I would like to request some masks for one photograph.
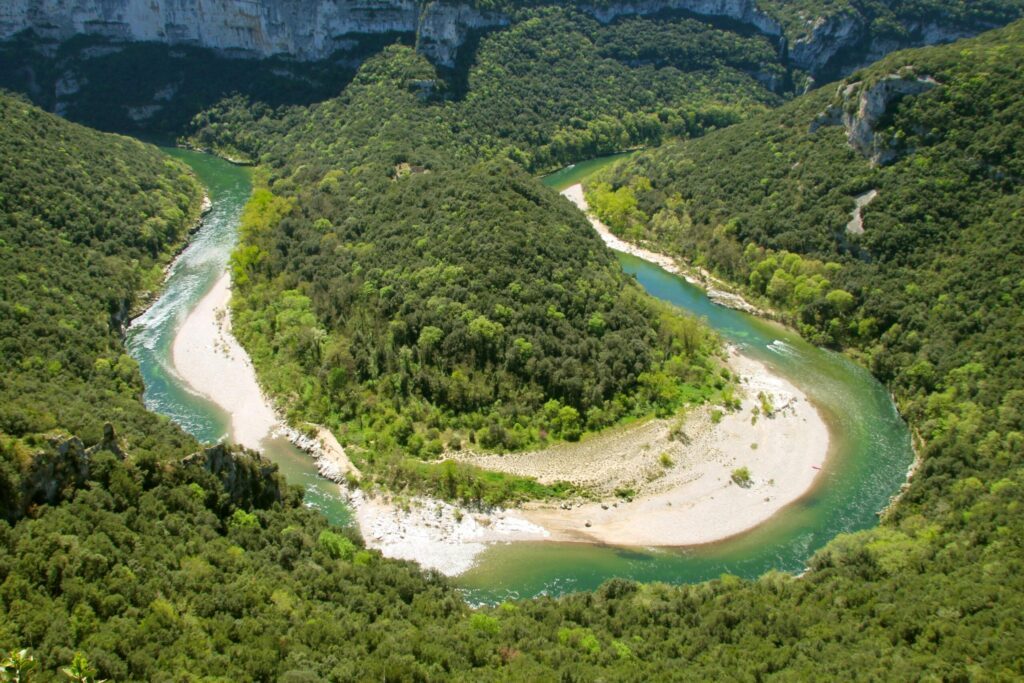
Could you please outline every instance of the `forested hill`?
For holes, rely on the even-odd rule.
[[[45,113],[16,96],[0,94],[0,512],[0,680],[68,680],[64,666],[80,680],[157,680],[184,675],[271,681],[291,672],[292,680],[395,678],[414,670],[413,647],[425,663],[452,656],[453,640],[441,652],[425,656],[426,649],[468,626],[468,609],[452,590],[408,564],[382,562],[341,533],[327,529],[323,516],[302,506],[299,492],[287,488],[269,462],[219,446],[204,451],[175,425],[143,408],[139,369],[121,346],[121,329],[141,292],[161,284],[164,267],[199,217],[203,191],[186,166],[133,139],[95,132]],[[24,647],[35,668],[18,676],[18,654]],[[302,652],[312,647],[324,655],[312,663]],[[468,667],[469,651],[454,656]],[[389,654],[369,661],[379,647]]]
[[[405,108],[396,123],[415,117],[421,126],[425,117],[440,117],[451,132],[445,134],[445,149],[432,152],[435,156],[451,152],[453,143],[481,158],[509,157],[533,171],[550,170],[583,158],[616,152],[636,145],[656,144],[665,138],[698,135],[706,129],[728,125],[783,101],[776,93],[788,77],[773,43],[764,36],[739,34],[685,17],[629,18],[606,26],[573,8],[545,8],[533,12],[511,27],[482,38],[472,59],[452,84],[422,57],[409,74],[407,84],[427,106]],[[306,108],[275,109],[240,96],[229,98],[194,118],[190,139],[194,146],[255,160],[272,150],[278,158],[294,143],[301,148],[308,136]],[[327,116],[340,116],[352,94],[348,91],[313,107],[327,126],[338,127]],[[377,73],[387,58],[374,60],[353,83],[358,88],[368,73]],[[383,102],[391,102],[394,94],[378,93]],[[364,127],[374,117],[361,116]]]
[[[28,453],[52,450],[70,432],[90,446],[104,440],[104,422],[116,423],[121,440],[141,454],[163,456],[183,448],[190,440],[141,407],[142,382],[133,360],[125,354],[119,338],[141,291],[155,289],[162,283],[164,267],[198,219],[203,192],[188,168],[136,140],[98,133],[47,114],[18,97],[0,92],[0,353],[4,368],[0,384],[0,434],[3,446],[3,516],[11,516],[18,506],[19,467]]]
[[[878,538],[915,528],[903,541],[925,542],[914,559],[901,551],[890,560],[918,563],[915,571],[934,575],[942,556],[925,548],[977,547],[979,555],[965,571],[963,590],[973,593],[993,581],[1004,581],[1014,605],[1024,601],[1024,582],[1010,567],[1020,561],[1018,497],[1024,451],[1024,279],[1024,106],[1019,95],[1024,87],[1024,22],[949,46],[902,52],[772,112],[700,139],[645,152],[620,165],[590,187],[590,198],[615,229],[632,240],[645,240],[713,270],[744,287],[748,294],[782,310],[815,340],[848,348],[893,388],[902,411],[919,435],[921,466],[890,522],[872,535]],[[954,600],[958,613],[985,608],[966,593]]]
[[[267,144],[262,157],[267,188],[258,190],[243,221],[242,242],[234,257],[236,334],[250,352],[262,380],[295,419],[328,424],[358,446],[355,457],[393,488],[420,487],[448,471],[425,463],[459,448],[520,449],[601,429],[632,415],[671,414],[684,404],[730,400],[730,377],[715,358],[717,342],[701,323],[660,307],[627,278],[581,214],[510,161],[473,161],[473,148],[459,140],[449,109],[416,95],[434,68],[412,50],[398,46],[369,61],[341,98],[315,107],[296,119],[281,140]],[[439,495],[495,504],[527,495],[511,483],[487,489],[482,478],[433,491]]]

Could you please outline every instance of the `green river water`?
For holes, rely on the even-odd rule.
[[[592,589],[613,576],[645,581],[696,582],[728,573],[753,578],[770,569],[800,572],[809,556],[837,534],[869,527],[903,481],[913,457],[909,433],[885,390],[869,373],[839,354],[818,349],[781,326],[712,304],[700,289],[640,259],[619,254],[621,265],[650,293],[703,318],[727,340],[780,373],[809,394],[831,427],[832,441],[829,459],[812,492],[755,530],[717,544],[683,549],[627,549],[563,543],[518,543],[491,546],[472,570],[455,580],[472,603]],[[249,171],[211,156],[169,148],[165,151],[189,164],[206,185],[214,206],[202,229],[171,270],[163,296],[130,329],[127,347],[139,363],[146,382],[146,406],[170,417],[203,442],[217,442],[229,434],[226,412],[190,392],[177,378],[170,361],[170,346],[182,321],[222,273],[236,238],[237,220],[251,189]],[[267,455],[279,465],[289,482],[306,486],[308,503],[324,512],[332,523],[349,524],[351,515],[339,496],[337,486],[319,477],[311,459],[282,439],[264,443]],[[561,190],[614,160],[608,158],[581,163],[545,178],[545,184]]]

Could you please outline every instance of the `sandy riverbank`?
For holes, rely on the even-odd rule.
[[[590,213],[588,204],[584,195],[582,184],[578,183],[562,191],[561,194],[571,201],[588,216],[591,224],[607,246],[613,250],[629,254],[655,264],[669,272],[682,277],[693,284],[700,284],[698,280],[680,267],[676,260],[666,255],[651,251],[625,241],[613,234],[610,228]]]
[[[422,566],[454,577],[470,569],[475,563],[477,556],[493,543],[519,541],[542,541],[550,539],[551,534],[541,526],[528,520],[520,511],[498,510],[487,513],[468,511],[439,500],[418,497],[396,500],[384,494],[369,498],[361,490],[349,493],[349,502],[355,513],[362,536],[368,546],[380,550],[385,557],[415,561]]]
[[[458,459],[494,470],[535,477],[544,482],[568,480],[587,487],[602,499],[597,502],[577,503],[568,509],[553,505],[531,504],[520,510],[495,510],[487,514],[463,510],[444,502],[425,498],[393,498],[383,493],[371,498],[360,491],[348,494],[366,544],[388,557],[413,560],[451,576],[471,569],[477,556],[492,542],[567,541],[645,547],[697,545],[721,540],[756,527],[810,490],[828,454],[829,434],[826,425],[806,396],[763,364],[732,352],[729,365],[741,376],[742,408],[713,421],[711,406],[695,410],[684,419],[652,420],[611,430],[576,444],[560,444],[544,450],[502,455],[462,454]],[[748,488],[733,483],[731,474],[740,467],[748,468],[752,482]],[[775,409],[771,417],[753,414],[762,411],[762,393]],[[616,489],[632,489],[635,493],[629,502],[615,495]]]
[[[280,422],[273,408],[264,397],[257,383],[255,371],[247,354],[230,332],[230,316],[227,311],[230,295],[230,276],[225,272],[190,313],[177,333],[172,346],[172,361],[178,374],[195,392],[217,404],[231,415],[231,437],[234,442],[253,449],[260,449],[262,441],[276,429]]]
[[[172,344],[172,362],[179,377],[197,393],[217,404],[231,416],[231,441],[256,450],[262,450],[264,439],[271,436],[284,436],[299,448],[313,456],[321,476],[342,483],[349,477],[359,478],[359,471],[353,466],[344,449],[330,430],[320,426],[313,426],[314,436],[309,436],[285,425],[259,387],[251,360],[231,332],[230,301],[230,276],[225,272],[190,313],[179,330]]]
[[[230,299],[230,277],[225,273],[189,314],[174,340],[172,347],[172,361],[180,378],[197,393],[217,404],[231,415],[231,440],[247,447],[262,451],[264,439],[276,435],[284,436],[312,456],[321,475],[340,484],[339,495],[345,497],[352,508],[368,546],[379,550],[387,557],[418,561],[422,566],[454,576],[469,569],[488,543],[515,540],[542,540],[549,535],[544,529],[527,521],[518,513],[499,510],[486,514],[462,511],[444,502],[422,498],[392,500],[384,495],[368,496],[361,491],[349,491],[345,483],[350,478],[360,479],[360,473],[330,430],[317,426],[315,436],[307,436],[285,425],[261,391],[250,358],[231,333],[228,304]]]
[[[723,414],[717,424],[712,418],[713,407],[701,407],[683,420],[656,420],[619,429],[579,444],[564,444],[539,452],[471,458],[477,465],[537,478],[544,482],[570,480],[599,492],[603,500],[566,509],[556,506],[529,505],[523,512],[524,519],[548,530],[550,540],[589,542],[628,546],[685,546],[715,542],[756,527],[810,490],[828,455],[829,435],[825,422],[803,393],[763,364],[732,351],[729,365],[741,376],[742,406],[737,412]],[[733,471],[746,467],[752,482],[746,487],[732,482]],[[762,394],[775,410],[769,418],[763,413]],[[634,491],[629,502],[615,491]],[[674,426],[682,433],[671,437]]]

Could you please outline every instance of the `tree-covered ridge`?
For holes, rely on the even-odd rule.
[[[854,17],[856,39],[847,37],[844,28],[815,39],[812,47],[780,42],[741,24],[672,10],[649,16],[621,16],[605,24],[591,16],[592,5],[552,6],[546,3],[525,3],[513,12],[511,25],[483,34],[454,69],[438,75],[425,63],[414,86],[421,97],[433,101],[458,140],[479,157],[507,157],[538,173],[583,159],[641,146],[656,145],[667,139],[694,137],[778,105],[803,87],[807,76],[795,68],[789,51],[809,49],[840,70],[924,38],[907,38],[905,23],[921,33],[923,16],[945,27],[928,40],[951,38],[1006,23],[1024,12],[1024,0],[994,0],[984,3],[945,2],[824,4],[815,2],[800,11],[811,17]],[[258,159],[272,139],[281,138],[304,118],[301,107],[275,111],[259,100],[233,96],[198,114],[192,123],[191,144],[237,157]],[[340,117],[347,95],[321,104]]]
[[[0,520],[0,653],[24,647],[39,662],[38,681],[67,680],[58,671],[81,652],[101,678],[123,681],[210,677],[231,680],[386,680],[529,681],[556,679],[613,681],[776,677],[798,679],[852,680],[985,677],[1010,679],[1019,676],[1019,595],[1022,483],[1019,472],[988,490],[979,485],[964,486],[949,501],[971,526],[952,541],[939,522],[917,515],[876,531],[838,539],[812,561],[813,572],[800,579],[774,572],[752,583],[729,577],[695,586],[642,585],[613,580],[596,592],[470,609],[447,583],[406,563],[383,560],[341,531],[329,528],[272,474],[253,477],[253,488],[238,490],[202,466],[167,466],[103,453],[94,459],[87,481],[71,500],[11,526]],[[238,471],[259,470],[260,460],[235,455]]]
[[[454,106],[456,119],[479,153],[507,155],[533,170],[542,170],[640,145],[657,144],[663,138],[696,136],[705,129],[726,126],[768,106],[777,105],[788,75],[772,42],[763,36],[745,36],[692,19],[670,18],[660,19],[630,18],[603,25],[585,15],[565,8],[539,10],[510,27],[483,39],[468,74],[468,89],[463,101]]]
[[[647,238],[746,286],[748,292],[788,311],[805,332],[821,341],[856,348],[876,375],[894,388],[903,412],[920,433],[922,465],[900,513],[943,511],[962,489],[989,486],[1018,469],[1024,450],[1024,414],[1019,410],[1024,389],[1024,280],[1024,200],[1021,140],[1024,112],[1018,93],[1024,85],[1024,23],[950,46],[895,54],[838,85],[824,88],[772,113],[706,138],[642,154],[613,170],[609,185],[592,187],[597,203],[612,207],[611,220],[633,237]],[[826,124],[833,105],[855,113],[860,95],[872,93],[895,74],[904,79],[933,79],[936,85],[925,92],[895,100],[877,125],[874,136],[896,155],[890,164],[875,165],[848,145],[845,127]],[[847,230],[855,200],[873,189],[879,194],[863,210],[863,235]]]
[[[139,401],[143,386],[134,361],[124,353],[119,337],[141,291],[157,289],[163,279],[163,268],[199,217],[202,190],[187,167],[162,155],[157,149],[131,139],[97,133],[45,113],[17,97],[0,93],[0,352],[5,369],[0,382],[0,439],[17,441],[23,454],[53,446],[40,436],[58,428],[80,436],[87,446],[102,441],[104,421],[116,422],[118,431],[136,450],[164,454],[189,441],[144,409]],[[2,465],[8,485],[16,487],[18,464],[5,458]]]
[[[287,489],[268,464],[250,456],[234,454],[231,477],[211,473],[203,464],[162,464],[130,454],[124,461],[104,452],[93,457],[82,487],[65,504],[41,508],[35,516],[11,526],[0,520],[0,652],[21,643],[39,660],[39,680],[66,680],[57,670],[82,651],[102,678],[117,680],[164,680],[181,675],[236,680],[349,680],[402,676],[403,671],[441,672],[447,659],[467,665],[471,654],[450,635],[461,631],[472,642],[467,608],[453,589],[409,564],[382,560],[340,530],[328,528],[322,515],[301,505],[301,494]],[[250,489],[237,486],[247,472]]]
[[[711,128],[726,126],[778,102],[788,76],[772,43],[760,36],[743,36],[697,20],[676,18],[658,20],[631,18],[605,25],[572,9],[548,8],[530,11],[512,27],[483,37],[472,62],[465,66],[464,85],[454,86],[444,80],[427,61],[394,63],[389,69],[403,69],[403,84],[430,105],[403,111],[402,124],[430,128],[433,141],[445,141],[444,150],[420,150],[435,156],[471,153],[477,157],[508,157],[534,171],[547,170],[581,159],[660,142],[663,138],[695,136]],[[376,100],[364,95],[383,67],[394,59],[370,59],[342,95],[312,107],[308,118],[302,108],[273,109],[242,97],[232,97],[195,116],[190,144],[256,160],[264,154],[298,159],[310,135],[304,128],[312,120],[362,144],[350,124],[338,131],[350,107],[379,100],[383,112],[395,111],[394,93],[377,90]],[[402,137],[385,130],[391,146],[406,144]],[[367,125],[375,119],[357,112],[353,118]]]
[[[405,455],[430,459],[471,444],[490,449],[519,449],[557,439],[573,439],[631,416],[672,413],[681,406],[711,398],[728,399],[729,377],[714,358],[717,341],[697,322],[657,306],[629,282],[581,214],[510,161],[471,162],[471,149],[457,142],[444,111],[416,95],[431,67],[410,49],[399,47],[368,63],[341,99],[315,108],[263,154],[269,188],[257,191],[243,221],[242,240],[234,258],[236,333],[249,350],[266,386],[284,401],[292,419],[328,424],[371,450],[365,465],[378,465],[377,456],[398,457],[387,466],[389,483],[416,485],[425,471],[402,460]],[[492,502],[520,494],[452,487],[444,495]]]

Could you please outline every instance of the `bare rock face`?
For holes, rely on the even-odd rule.
[[[855,14],[843,13],[826,18],[821,16],[811,25],[809,33],[793,42],[789,55],[792,62],[795,66],[811,73],[818,73],[832,60],[841,49],[855,44],[863,40],[867,28],[861,18]]]
[[[358,34],[414,33],[417,26],[420,10],[415,0],[168,0],[5,0],[0,6],[0,39],[30,28],[42,37],[63,40],[76,35],[93,35],[127,41],[148,41],[212,48],[243,57],[263,57],[285,53],[301,60],[321,59],[346,46],[346,37]]]
[[[918,77],[911,75],[904,76],[893,74],[866,88],[860,83],[850,84],[844,93],[844,100],[850,102],[859,89],[855,111],[844,108],[843,121],[851,146],[875,164],[882,165],[889,163],[895,158],[895,152],[881,145],[875,134],[877,126],[892,104],[906,96],[918,95],[936,87],[938,83],[929,76]]]
[[[826,17],[820,17],[809,23],[807,33],[793,41],[789,53],[792,65],[811,74],[815,77],[836,78],[868,65],[897,50],[947,43],[972,36],[989,29],[996,28],[995,24],[956,25],[950,20],[908,21],[900,24],[898,34],[878,34],[872,31],[870,18],[849,11]]]
[[[282,485],[276,474],[278,470],[277,465],[264,459],[256,452],[219,444],[184,457],[182,463],[187,467],[200,467],[219,479],[233,504],[244,507],[267,507],[282,500]]]
[[[417,49],[435,64],[451,67],[455,64],[458,51],[472,31],[488,29],[509,25],[508,17],[498,12],[482,12],[466,4],[449,5],[433,2],[424,7],[416,33],[417,39]]]
[[[286,55],[305,61],[324,59],[337,52],[352,49],[358,36],[390,34],[414,36],[419,50],[439,66],[454,67],[458,51],[472,32],[508,25],[510,18],[499,12],[480,10],[467,1],[393,0],[4,0],[0,5],[0,41],[29,28],[41,37],[62,41],[77,35],[94,35],[122,41],[150,41],[215,49],[233,56],[253,58]],[[722,16],[746,23],[769,35],[781,35],[780,25],[756,7],[754,0],[628,0],[599,8],[584,5],[580,7],[605,23],[623,15],[644,15],[669,10],[684,10],[708,17]]]
[[[908,71],[888,75],[870,85],[860,81],[839,87],[837,94],[839,103],[830,107],[812,123],[810,131],[814,132],[824,126],[843,125],[846,130],[849,144],[874,165],[885,165],[897,159],[897,152],[889,147],[886,141],[878,138],[877,129],[880,122],[893,105],[904,97],[920,95],[940,85],[930,76],[918,76]]]
[[[758,8],[755,0],[623,0],[598,7],[594,6],[581,8],[600,22],[608,23],[621,16],[639,16],[655,14],[668,10],[680,10],[707,17],[723,17],[735,20],[753,27],[763,34],[778,37],[782,35],[781,25],[774,19]]]

